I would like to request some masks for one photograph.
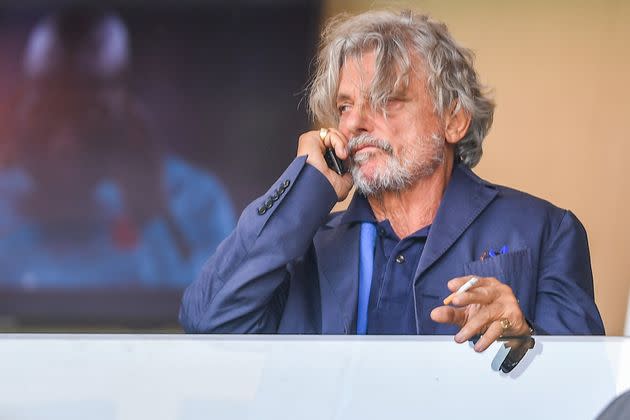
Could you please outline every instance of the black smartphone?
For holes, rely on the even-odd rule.
[[[342,175],[347,172],[347,170],[344,165],[343,161],[337,157],[333,149],[328,147],[324,153],[324,157],[327,164],[329,168],[333,170],[340,175]]]
[[[535,339],[530,336],[523,336],[521,337],[501,337],[496,341],[502,341],[503,343],[500,347],[491,364],[492,369],[496,371],[501,371],[505,373],[511,372],[519,363],[524,357],[528,350],[534,348],[535,344]]]

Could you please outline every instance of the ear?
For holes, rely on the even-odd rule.
[[[469,113],[462,109],[458,101],[456,99],[449,108],[449,111],[444,121],[445,131],[445,139],[450,144],[456,144],[462,139],[469,129],[471,122],[471,117]]]

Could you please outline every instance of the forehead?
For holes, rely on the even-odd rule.
[[[358,91],[366,94],[370,89],[375,71],[375,67],[376,55],[374,51],[371,51],[357,55],[346,57],[340,70],[340,74],[338,94],[343,95]]]
[[[368,96],[373,93],[378,57],[374,50],[346,57],[340,71],[337,96],[353,96],[359,94],[363,96]],[[414,55],[411,59],[411,66],[405,69],[394,63],[389,64],[397,68],[391,69],[383,69],[386,77],[390,75],[390,79],[378,80],[377,93],[387,95],[403,92],[407,93],[411,91],[425,91],[427,84],[426,74],[424,63],[420,58]]]

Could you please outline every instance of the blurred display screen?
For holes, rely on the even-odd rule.
[[[195,278],[218,244],[231,232],[242,209],[256,197],[264,193],[294,156],[296,138],[309,127],[303,99],[318,29],[320,6],[312,1],[278,3],[261,1],[240,4],[230,2],[153,4],[149,2],[123,7],[80,7],[27,5],[0,7],[0,305],[0,316],[5,330],[23,325],[86,325],[107,324],[134,328],[175,324],[182,290]]]

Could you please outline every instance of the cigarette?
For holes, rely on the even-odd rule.
[[[451,294],[443,300],[444,305],[449,305],[452,301],[455,296],[461,294],[465,292],[475,285],[478,282],[479,278],[474,276],[473,276],[455,292]]]

